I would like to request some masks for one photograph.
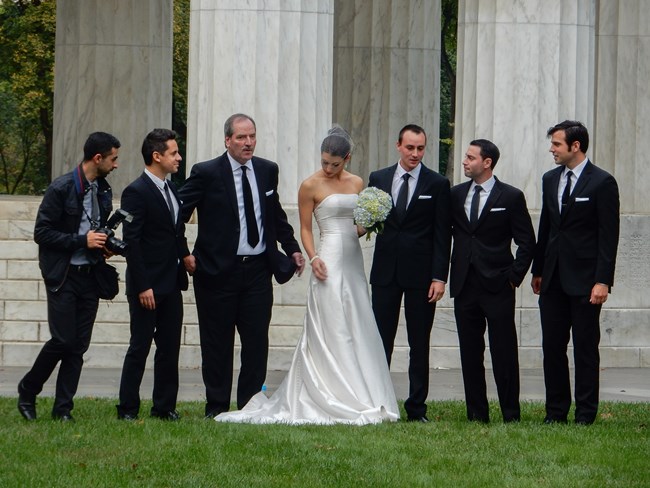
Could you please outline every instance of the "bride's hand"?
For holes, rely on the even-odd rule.
[[[312,267],[313,273],[318,280],[324,281],[327,277],[327,269],[325,264],[323,260],[318,256],[312,263]]]

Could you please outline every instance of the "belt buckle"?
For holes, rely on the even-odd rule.
[[[251,259],[251,256],[249,255],[243,255],[245,256],[241,256],[241,260],[242,262],[246,262]]]

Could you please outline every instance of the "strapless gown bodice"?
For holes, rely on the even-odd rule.
[[[363,258],[352,214],[357,202],[357,194],[334,194],[325,198],[313,211],[320,233],[318,254],[327,267],[328,277],[323,282],[311,275],[302,335],[295,350],[289,372],[275,393],[269,398],[262,392],[256,394],[242,410],[220,414],[215,420],[229,422],[316,424],[348,423],[357,425],[399,420],[399,412],[385,355],[372,310],[363,263]]]

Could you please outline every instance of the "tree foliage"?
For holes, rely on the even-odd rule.
[[[47,185],[51,173],[54,51],[56,24],[55,16],[56,6],[54,0],[15,0],[0,3],[0,57],[3,61],[0,65],[0,161],[2,167],[0,177],[0,193],[41,193]]]
[[[172,129],[176,131],[178,135],[179,150],[184,156],[186,152],[187,124],[188,67],[189,43],[190,0],[174,0],[173,5],[174,12],[173,39],[173,89],[172,112]],[[181,163],[179,170],[173,177],[176,183],[181,183],[185,174],[186,163],[185,158]]]
[[[440,123],[440,153],[439,158],[440,172],[452,179],[454,166],[453,158],[454,132],[454,126],[456,107],[456,62],[457,40],[458,10],[458,0],[441,0],[441,70]]]

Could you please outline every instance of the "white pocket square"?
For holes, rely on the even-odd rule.
[[[590,198],[588,197],[576,197],[575,200],[575,202],[585,202],[590,200]]]
[[[418,199],[430,199],[433,197],[430,195],[420,195],[419,194]]]
[[[497,212],[504,211],[507,209],[505,208],[493,208],[489,210],[491,211],[489,212]]]
[[[273,188],[272,190],[270,190],[266,192],[265,193],[266,196],[271,196],[274,192]]]

